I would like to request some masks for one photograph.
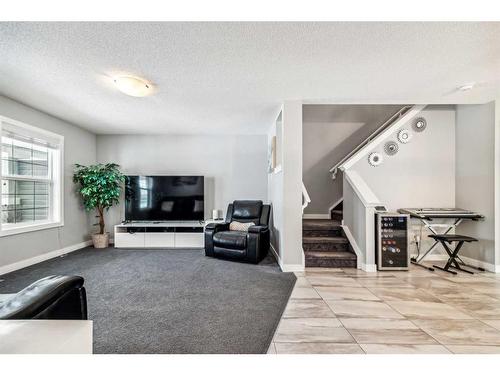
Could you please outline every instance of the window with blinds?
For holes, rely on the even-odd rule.
[[[26,127],[2,122],[1,127],[1,212],[0,231],[4,234],[10,231],[17,233],[22,232],[23,228],[29,230],[40,226],[61,223],[62,216],[61,209],[62,194],[61,172],[62,136],[60,140],[56,135],[44,131],[39,133],[30,126]]]

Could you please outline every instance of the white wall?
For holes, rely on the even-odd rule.
[[[285,101],[282,110],[282,161],[281,172],[268,174],[268,183],[269,199],[273,208],[272,237],[272,244],[278,256],[281,268],[285,271],[297,271],[304,268],[304,256],[302,248],[302,209],[301,204],[302,188],[302,101]],[[268,135],[268,143],[275,134],[274,125]]]
[[[494,265],[495,261],[495,102],[481,105],[458,105],[456,115],[456,206],[478,212],[485,216],[485,220],[476,222],[466,221],[458,228],[457,232],[477,238],[479,242],[468,243],[464,245],[461,255]]]
[[[419,207],[455,207],[455,106],[428,106],[416,116],[423,117],[427,120],[427,129],[421,133],[412,132],[412,140],[406,144],[399,143],[400,148],[398,153],[393,156],[384,155],[383,148],[384,142],[373,150],[383,154],[384,162],[376,167],[369,165],[366,157],[361,159],[352,166],[350,170],[356,171],[362,178],[384,206],[390,211],[396,211],[400,208]],[[426,250],[434,240],[428,238],[430,232],[424,228],[419,220],[413,219],[410,240],[412,245],[411,252],[415,254],[417,250],[414,239],[414,235],[421,235],[421,249]],[[401,128],[410,130],[413,119]],[[445,252],[439,248],[433,253],[438,254]],[[388,139],[396,140],[396,134],[392,134]]]
[[[299,269],[304,266],[304,255],[302,247],[302,101],[285,101],[283,107],[283,160],[282,164],[283,174],[283,210],[284,228],[282,241],[283,247],[283,262],[289,270],[297,268]]]
[[[275,169],[277,170],[268,172],[268,199],[272,206],[270,221],[270,239],[272,249],[280,262],[282,258],[282,249],[281,244],[282,230],[284,225],[283,218],[283,185],[282,156],[282,129],[281,119],[278,127],[278,121],[270,127],[268,134],[268,149],[271,150],[273,137],[276,137],[276,152],[277,154],[279,149],[279,155],[276,155],[276,160],[280,160],[280,167]]]
[[[365,207],[364,203],[356,193],[346,178],[340,178],[343,183],[344,204],[343,207],[343,222],[344,230],[358,258],[356,263],[365,271],[372,271],[373,265],[375,264],[374,251],[370,251],[371,246],[368,242],[368,232],[373,226],[371,222],[367,224],[366,216],[374,210],[370,207]]]
[[[125,174],[205,175],[205,218],[211,217],[212,209],[222,210],[225,216],[228,203],[238,199],[260,199],[267,203],[267,135],[147,135],[143,136],[133,135],[97,135],[97,162],[116,162]],[[112,232],[112,226],[124,220],[123,204],[110,210],[107,216],[107,230]]]
[[[500,97],[495,102],[495,133],[494,138],[495,142],[494,153],[495,168],[494,173],[495,178],[494,183],[495,188],[494,191],[495,224],[494,233],[495,231],[495,272],[500,272]]]
[[[72,179],[73,167],[75,163],[87,164],[96,163],[96,139],[95,135],[74,125],[4,97],[0,95],[0,115],[14,119],[64,136],[64,227],[54,228],[3,237],[0,238],[0,267],[23,261],[33,257],[42,256],[52,251],[78,244],[88,240],[91,228],[89,215],[85,213],[81,205],[79,197],[75,194]]]
[[[366,183],[357,172],[350,170],[346,170],[343,174],[344,195],[343,218],[342,226],[347,237],[353,249],[357,256],[357,266],[367,272],[376,272],[375,257],[375,235],[374,220],[376,207],[380,205],[380,201],[370,189]]]
[[[384,155],[384,162],[376,167],[370,166],[366,158],[359,160],[351,169],[357,171],[374,193],[389,210],[395,210],[406,207],[455,207],[455,111],[453,107],[432,107],[423,111],[419,114],[427,120],[427,129],[421,133],[410,132],[414,135],[408,144],[399,144],[400,148],[398,153],[393,156],[386,156],[383,151],[383,144],[375,150]],[[411,121],[402,128],[411,129]],[[389,139],[396,140],[396,134]]]

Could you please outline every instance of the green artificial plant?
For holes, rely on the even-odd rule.
[[[119,199],[125,177],[119,170],[119,165],[112,163],[106,164],[99,164],[87,166],[76,164],[73,177],[73,182],[78,185],[78,191],[82,197],[84,206],[87,211],[97,210],[99,221],[98,225],[100,229],[99,234],[104,234],[105,225],[104,216],[104,211],[119,203]]]

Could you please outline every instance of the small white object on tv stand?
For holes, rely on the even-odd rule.
[[[211,223],[224,223],[225,221],[225,219],[220,218],[218,219],[208,219],[204,221],[205,226]]]
[[[218,220],[219,218],[219,211],[218,209],[214,209],[212,212],[212,219],[214,220]]]
[[[204,248],[204,226],[213,220],[206,221],[164,222],[133,222],[123,223],[115,226],[114,231],[114,244],[115,248],[190,248]]]

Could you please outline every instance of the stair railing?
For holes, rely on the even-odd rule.
[[[406,105],[401,108],[395,113],[373,132],[356,147],[337,163],[328,171],[332,174],[332,179],[335,179],[340,166],[368,144],[375,138],[411,109],[413,107],[410,105]]]
[[[302,213],[303,213],[305,209],[311,201],[310,197],[304,184],[302,180]]]

